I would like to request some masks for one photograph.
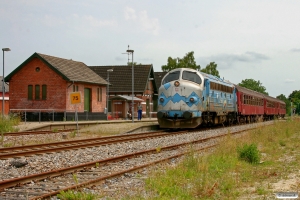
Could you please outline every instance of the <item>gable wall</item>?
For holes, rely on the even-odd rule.
[[[66,94],[67,82],[59,75],[47,66],[44,62],[37,58],[34,58],[26,64],[15,74],[11,78],[9,82],[10,88],[10,109],[61,109],[65,110],[66,106]],[[42,100],[42,87],[43,83],[47,85],[47,100]],[[33,85],[33,100],[28,100],[28,85]],[[35,85],[40,85],[40,100],[35,100]],[[40,72],[36,72],[36,67],[40,68]]]

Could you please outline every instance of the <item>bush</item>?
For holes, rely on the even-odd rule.
[[[256,164],[260,162],[260,155],[259,150],[258,150],[256,145],[254,144],[246,145],[248,144],[246,144],[242,147],[238,147],[237,151],[240,159],[250,163],[252,164]]]

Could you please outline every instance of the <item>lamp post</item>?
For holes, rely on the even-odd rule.
[[[134,123],[134,71],[133,56],[134,50],[127,49],[129,50],[125,51],[129,54],[127,55],[131,54],[132,56],[132,123]]]
[[[152,93],[152,89],[151,91],[149,86],[148,88],[150,92],[150,97],[149,95],[150,100],[149,109],[149,119],[151,119],[151,103]],[[150,81],[154,80],[154,78],[149,78],[148,81]],[[149,83],[150,85],[150,82]]]
[[[2,88],[2,120],[4,117],[4,111],[5,113],[4,102],[5,93],[4,80],[5,75],[4,72],[4,52],[7,51],[11,51],[10,48],[2,48],[3,54],[3,73]]]
[[[109,72],[113,72],[113,69],[108,69],[107,72],[107,83],[108,81],[107,88],[107,93],[106,97],[107,97],[106,101],[107,113],[106,112],[107,116],[107,121],[108,119],[108,109],[109,103],[108,105],[109,93],[109,83],[110,85],[109,80]]]

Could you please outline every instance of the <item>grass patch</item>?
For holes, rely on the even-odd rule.
[[[15,126],[19,124],[20,120],[20,118],[19,117],[11,116],[10,115],[8,116],[0,117],[0,131],[1,133],[10,132],[14,132],[18,129]]]
[[[258,164],[260,161],[260,153],[257,148],[256,144],[251,144],[249,145],[245,144],[241,147],[238,147],[237,152],[238,150],[239,157],[240,159],[248,162],[252,164]]]
[[[91,193],[88,193],[79,191],[67,190],[69,191],[65,191],[59,192],[61,193],[56,196],[61,200],[94,200],[98,199],[99,196],[95,194]]]
[[[224,139],[213,153],[202,156],[192,152],[187,156],[175,168],[154,172],[146,181],[146,189],[150,199],[238,199],[243,197],[250,198],[272,196],[274,192],[278,191],[282,188],[277,188],[271,184],[287,178],[289,174],[297,171],[296,167],[300,160],[300,156],[293,155],[299,155],[300,151],[296,152],[299,139],[300,127],[300,119],[295,119],[284,121],[275,121],[273,126],[263,126],[244,135],[242,137],[236,138],[229,136]],[[140,196],[135,199],[142,198]]]

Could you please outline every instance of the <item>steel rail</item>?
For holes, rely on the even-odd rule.
[[[93,146],[97,146],[115,143],[124,142],[132,140],[136,140],[150,138],[159,137],[167,135],[178,134],[183,134],[188,132],[182,131],[180,132],[153,132],[137,134],[126,135],[95,138],[80,140],[76,140],[61,142],[51,143],[47,143],[36,145],[20,146],[16,147],[2,148],[0,150],[0,159],[5,159],[15,157],[29,156],[35,154],[47,153],[52,152],[67,150],[74,149],[85,148]]]

